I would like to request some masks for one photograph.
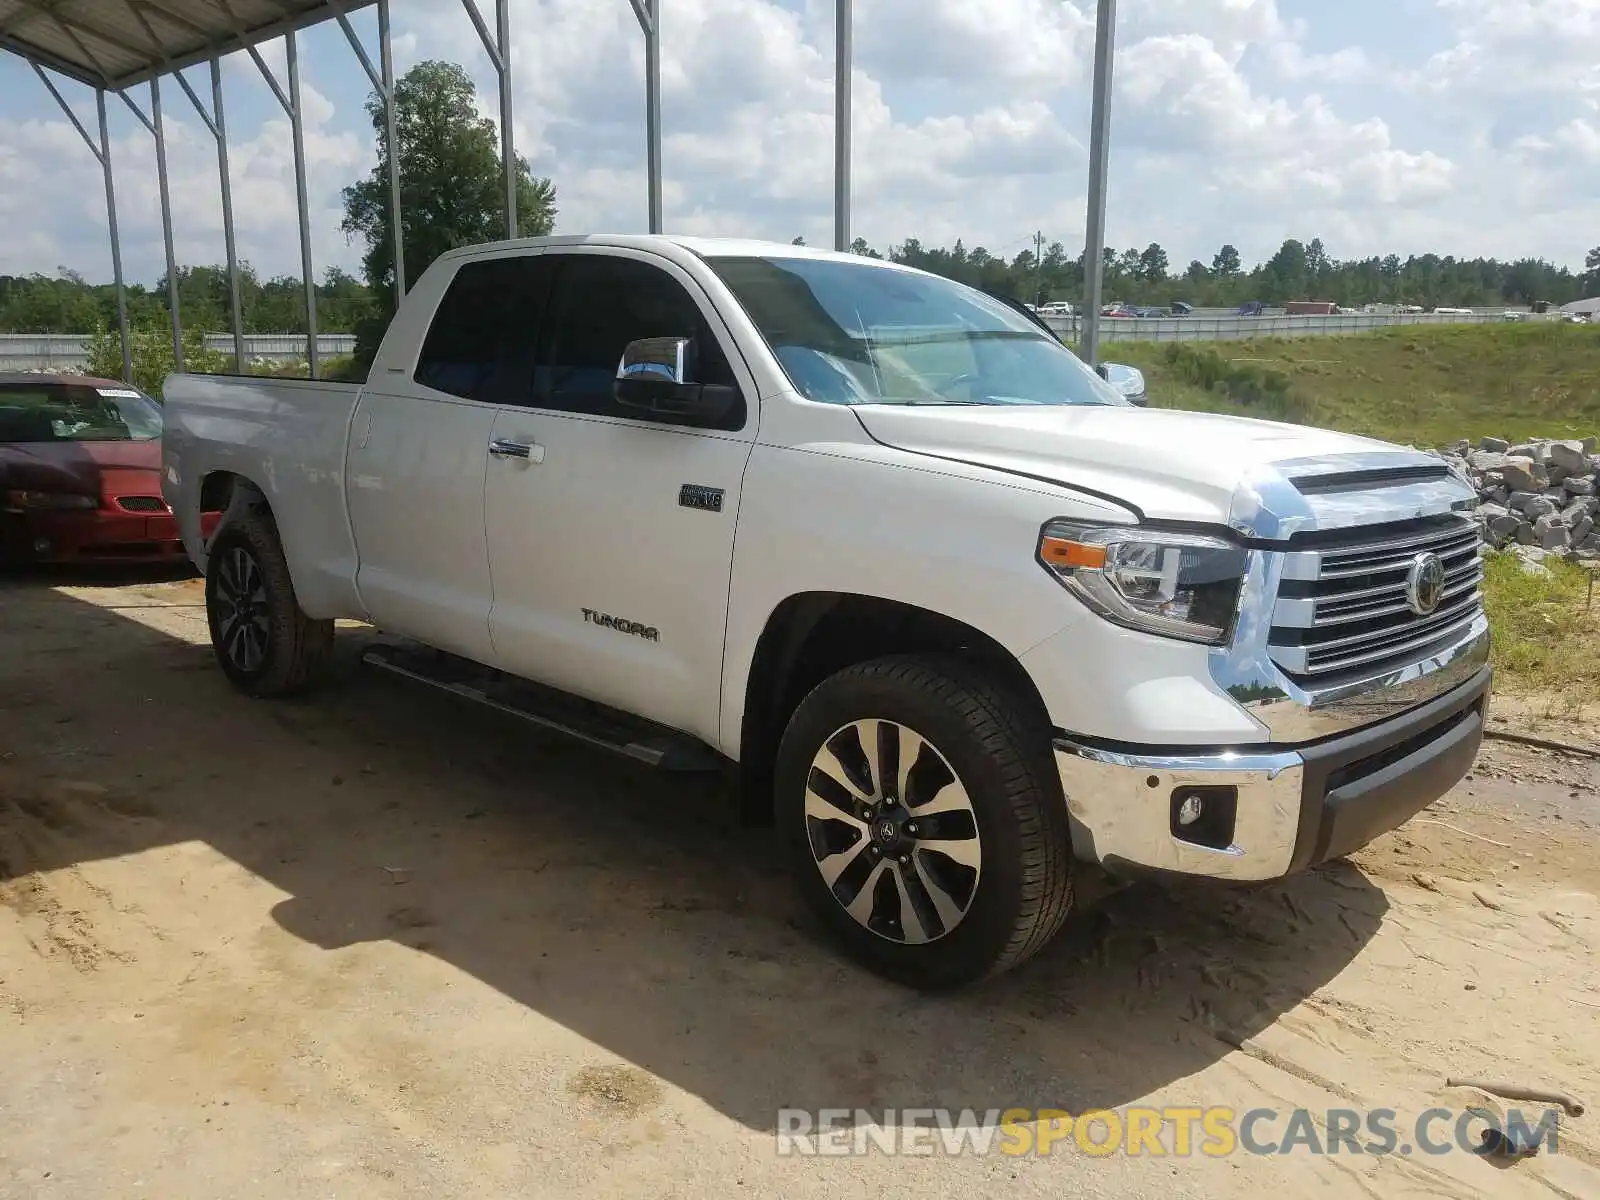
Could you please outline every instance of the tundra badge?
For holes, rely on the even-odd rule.
[[[659,642],[660,638],[658,629],[631,620],[600,612],[584,607],[582,611],[585,621],[606,628],[633,635],[652,642]]]

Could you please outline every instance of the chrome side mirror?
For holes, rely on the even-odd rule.
[[[692,339],[683,337],[658,337],[635,340],[627,345],[618,366],[614,389],[615,403],[640,419],[692,423],[715,423],[725,418],[733,409],[738,399],[737,389],[726,386],[707,386],[692,381],[694,344]]]
[[[689,382],[689,363],[692,345],[691,339],[683,337],[660,337],[635,340],[628,344],[619,363],[616,377],[618,381],[647,379],[663,381],[672,384],[684,384]]]
[[[1113,362],[1100,364],[1099,370],[1101,377],[1133,404],[1143,406],[1147,403],[1147,392],[1145,379],[1140,369],[1127,365]]]

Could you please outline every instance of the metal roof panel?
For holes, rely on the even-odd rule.
[[[368,6],[375,0],[0,0],[0,47],[91,85],[120,89]]]

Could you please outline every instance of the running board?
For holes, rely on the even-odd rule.
[[[361,657],[365,664],[442,691],[661,770],[678,772],[715,771],[724,765],[721,756],[704,743],[679,732],[557,690],[523,680],[445,652],[421,647],[382,644],[369,647]]]

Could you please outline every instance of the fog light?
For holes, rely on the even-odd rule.
[[[1211,849],[1226,850],[1234,841],[1239,792],[1235,786],[1217,785],[1184,785],[1173,789],[1170,798],[1170,833],[1179,841]]]

